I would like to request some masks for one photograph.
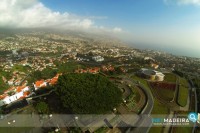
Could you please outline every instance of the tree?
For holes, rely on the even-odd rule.
[[[38,103],[37,103],[35,107],[38,112],[44,114],[48,114],[49,113],[49,109],[48,104],[47,104],[44,102],[40,102]]]
[[[80,74],[70,73],[72,74],[68,74],[60,76],[58,80],[58,84],[54,87],[56,87],[56,91],[59,96],[63,106],[69,109],[74,113],[83,114],[98,114],[105,113],[111,110],[115,107],[118,106],[121,101],[122,97],[122,93],[119,88],[118,88],[111,82],[105,77],[101,76],[102,75],[84,74]]]

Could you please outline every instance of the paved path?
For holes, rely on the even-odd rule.
[[[151,114],[154,104],[154,99],[152,94],[151,91],[144,87],[144,85],[140,83],[137,83],[137,81],[133,81],[133,80],[127,77],[123,77],[123,81],[124,81],[133,86],[136,84],[137,84],[139,88],[143,91],[144,91],[145,94],[147,98],[147,102],[146,105],[142,111],[140,115],[140,118],[136,125],[138,126],[129,130],[131,131],[128,132],[139,133],[147,133],[150,129],[152,124],[152,120],[149,115]]]

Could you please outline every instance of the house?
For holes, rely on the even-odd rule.
[[[29,96],[30,92],[30,88],[27,86],[19,86],[15,87],[12,87],[5,91],[4,90],[4,94],[0,95],[0,106],[2,106],[8,104],[9,104],[18,100],[21,99],[25,98],[25,97]]]
[[[104,72],[111,71],[115,71],[115,68],[111,65],[106,65],[108,66],[103,65],[102,68],[103,73]]]
[[[58,79],[61,74],[57,74],[56,76],[49,80],[51,81],[47,82],[51,85],[55,85],[57,83]]]
[[[158,69],[159,65],[154,63],[151,63],[151,67],[155,69]]]
[[[26,86],[26,82],[21,86],[15,86],[14,88],[14,86],[4,91],[2,95],[0,95],[0,106],[2,106],[8,104],[9,104],[16,101],[20,99],[23,99],[29,96],[31,92],[31,90],[29,86]],[[61,74],[57,74],[56,76],[51,79],[43,80],[35,81],[37,82],[33,83],[35,90],[46,87],[46,86],[51,85],[55,85],[57,83],[58,79]]]
[[[38,89],[47,87],[48,85],[52,85],[52,86],[56,84],[60,75],[63,75],[61,74],[62,73],[58,74],[54,77],[52,79],[42,80],[44,79],[35,82],[33,85],[34,85],[35,90],[39,90]]]
[[[47,82],[44,80],[38,80],[40,81],[35,81],[37,82],[33,83],[35,90],[39,90],[37,89],[41,88],[47,87]]]
[[[93,60],[97,62],[101,62],[104,61],[104,58],[100,56],[96,56],[92,57]]]
[[[99,73],[100,69],[101,68],[95,67],[88,70],[89,73],[95,74]]]

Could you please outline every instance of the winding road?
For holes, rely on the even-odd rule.
[[[150,129],[152,125],[152,120],[150,116],[151,113],[154,105],[154,99],[152,93],[148,89],[144,87],[144,85],[137,81],[132,81],[134,80],[129,78],[130,76],[129,77],[125,76],[122,80],[128,84],[133,85],[131,86],[137,85],[145,94],[147,98],[147,102],[145,106],[139,116],[141,118],[137,121],[135,129],[134,127],[127,131],[133,133],[147,133]]]

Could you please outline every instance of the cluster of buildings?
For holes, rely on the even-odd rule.
[[[12,87],[5,91],[4,92],[1,96],[0,94],[0,106],[6,105],[16,101],[24,98],[29,96],[31,93],[30,87],[26,86],[15,86],[17,87]]]
[[[92,57],[93,60],[97,62],[101,62],[105,60],[104,59],[102,56],[96,56]]]
[[[3,82],[8,84],[10,86],[19,86],[21,84],[26,85],[27,84],[27,80],[24,80],[26,76],[27,75],[23,72],[14,71],[12,74],[12,77],[10,79],[6,79],[3,75],[2,78]]]
[[[110,65],[103,65],[102,67],[102,71],[105,72],[111,71],[115,71],[115,70],[114,66]]]
[[[78,73],[89,73],[96,74],[100,72],[100,71],[105,72],[111,71],[115,71],[115,70],[114,66],[110,65],[103,65],[100,67],[95,67],[83,69],[77,69],[73,72]],[[125,69],[121,68],[120,70],[123,72],[125,72]]]
[[[81,69],[77,69],[76,68],[75,73],[89,73],[96,74],[100,72],[100,68],[98,67],[92,67],[94,68]]]
[[[2,95],[0,95],[0,106],[7,105],[18,100],[20,100],[30,96],[32,92],[32,91],[31,87],[23,85],[21,86],[14,86],[10,88],[9,89],[4,91]],[[45,80],[41,80],[37,81],[34,83],[33,82],[34,87],[34,91],[35,90],[41,89],[48,86],[52,86],[56,84],[58,80],[58,79],[61,74],[57,74],[56,76],[50,79]]]
[[[50,86],[52,86],[56,84],[60,75],[63,75],[61,74],[57,74],[56,76],[51,79],[43,80],[44,79],[35,82],[34,84],[33,82],[34,89],[36,90]]]

